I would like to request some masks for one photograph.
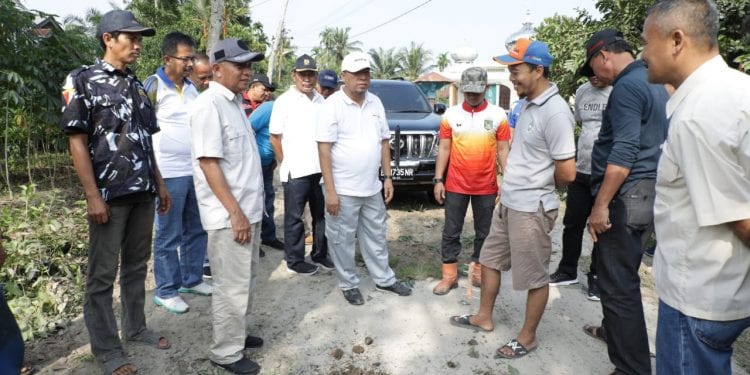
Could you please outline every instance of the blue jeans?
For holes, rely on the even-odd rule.
[[[326,239],[325,214],[325,200],[320,183],[322,177],[320,173],[296,178],[289,177],[288,181],[283,183],[284,195],[284,229],[285,259],[289,267],[305,261],[305,246],[304,242],[305,232],[303,217],[305,204],[309,202],[313,228],[313,242],[311,255],[312,261],[321,261],[327,258],[328,252],[328,243]]]
[[[274,162],[267,166],[262,166],[262,173],[263,177],[265,198],[264,202],[265,206],[265,213],[262,219],[261,232],[261,237],[262,241],[273,241],[277,239],[275,222],[274,221],[274,213],[275,209],[274,207],[275,193],[273,183],[273,173],[276,163]]]
[[[713,321],[690,317],[671,307],[660,300],[656,342],[656,366],[657,374],[678,374],[682,375],[719,374],[731,374],[731,367],[732,345],[741,333],[750,326],[750,317],[731,321]]]
[[[16,374],[20,373],[24,356],[24,346],[21,333],[15,319],[10,310],[6,301],[2,284],[0,284],[0,374]]]
[[[177,296],[179,287],[189,288],[202,283],[202,269],[207,247],[207,236],[201,225],[194,185],[192,176],[163,179],[172,198],[172,205],[169,211],[163,216],[156,214],[155,219],[154,258],[154,273],[156,284],[156,295],[161,298],[169,298]]]
[[[638,272],[642,256],[642,238],[653,226],[653,209],[655,193],[655,181],[643,179],[639,181],[628,190],[613,199],[609,206],[610,229],[598,235],[598,252],[596,269],[599,277],[603,317],[602,324],[606,332],[609,358],[618,371],[630,375],[651,374],[651,366],[648,339],[640,290],[640,279]]]

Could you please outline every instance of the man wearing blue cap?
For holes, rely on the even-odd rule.
[[[154,29],[141,26],[130,11],[114,10],[103,15],[97,30],[97,37],[104,50],[104,56],[93,65],[74,70],[67,76],[63,89],[62,131],[68,135],[72,159],[86,196],[89,225],[89,246],[84,303],[84,318],[90,337],[92,352],[108,374],[122,375],[135,374],[138,369],[132,364],[123,350],[112,305],[113,285],[120,265],[120,277],[122,309],[122,333],[125,340],[149,344],[166,350],[170,345],[167,339],[147,329],[144,311],[147,264],[150,257],[155,201],[157,195],[156,213],[163,215],[170,209],[171,199],[156,163],[151,135],[159,131],[151,104],[142,84],[127,66],[136,62],[140,55],[142,37],[155,35]]]
[[[665,111],[668,94],[663,85],[648,84],[646,63],[634,58],[631,47],[621,32],[613,29],[605,29],[593,34],[587,44],[586,61],[579,71],[584,75],[595,74],[600,80],[613,86],[603,115],[601,128],[591,154],[591,190],[595,200],[588,220],[590,234],[598,246],[597,263],[596,267],[599,279],[603,318],[601,327],[588,325],[583,328],[587,334],[606,341],[610,360],[615,366],[615,373],[632,374],[651,374],[649,347],[641,296],[638,270],[641,263],[643,239],[649,237],[653,227],[653,215],[657,163],[661,154],[661,147],[667,135],[668,122]]]
[[[502,185],[500,202],[493,215],[490,232],[481,249],[479,260],[482,266],[480,308],[476,315],[452,316],[449,322],[455,326],[490,331],[494,329],[492,315],[501,280],[501,271],[507,271],[513,266],[512,278],[514,290],[528,290],[524,324],[517,336],[497,350],[497,356],[510,359],[523,357],[538,347],[536,332],[548,300],[549,290],[549,265],[551,253],[550,233],[556,220],[559,203],[555,188],[573,182],[576,174],[575,167],[574,118],[565,100],[559,95],[557,86],[549,81],[549,68],[553,59],[545,42],[518,39],[511,53],[494,58],[498,63],[509,65],[510,79],[519,96],[528,98],[516,126],[515,138],[508,157]]]
[[[243,355],[243,349],[263,346],[262,338],[249,335],[247,331],[250,326],[253,290],[256,285],[264,191],[259,153],[250,124],[241,106],[242,100],[241,93],[247,89],[251,78],[251,63],[263,60],[263,54],[249,51],[244,42],[234,38],[220,40],[213,46],[209,56],[212,66],[214,79],[194,103],[194,110],[190,118],[194,177],[202,224],[208,235],[208,251],[213,280],[212,312],[213,338],[209,355],[211,362],[236,374],[258,374],[260,366]]]
[[[319,72],[318,79],[317,90],[324,98],[328,98],[332,94],[338,90],[338,77],[336,73],[332,70],[328,69],[324,69]]]

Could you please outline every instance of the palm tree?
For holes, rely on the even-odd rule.
[[[385,49],[380,47],[376,50],[371,48],[368,53],[371,57],[372,63],[372,74],[373,78],[388,79],[397,76],[402,70],[400,60],[398,54],[395,52],[395,48]]]
[[[442,52],[444,53],[440,53],[437,57],[436,65],[438,69],[438,70],[442,72],[451,62],[449,57],[448,56],[448,52]]]
[[[96,30],[100,21],[102,14],[98,9],[91,7],[86,9],[85,16],[71,15],[66,16],[63,20],[64,29],[68,31],[75,30],[79,30],[87,34],[92,37],[96,35]]]
[[[334,28],[328,27],[320,33],[320,46],[313,49],[314,55],[320,66],[338,71],[341,63],[343,59],[348,53],[361,50],[360,46],[362,42],[356,41],[350,41],[349,36],[350,27],[342,28]]]
[[[432,66],[428,64],[431,59],[431,52],[423,47],[423,44],[418,44],[412,41],[408,48],[404,47],[400,50],[399,54],[403,70],[403,75],[410,80],[414,80]]]

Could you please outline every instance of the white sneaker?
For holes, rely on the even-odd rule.
[[[191,293],[206,296],[212,295],[213,291],[212,286],[202,281],[201,283],[192,287],[188,288],[183,287],[179,288],[178,292],[183,293]]]
[[[164,307],[169,311],[176,314],[181,314],[187,312],[189,309],[189,307],[180,296],[176,296],[171,298],[161,298],[157,296],[153,296],[153,300],[156,305]]]

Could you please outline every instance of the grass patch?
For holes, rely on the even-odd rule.
[[[413,261],[405,264],[399,267],[394,267],[397,277],[402,280],[410,279],[413,280],[423,280],[429,278],[440,278],[442,274],[440,260],[436,258],[434,261]]]
[[[82,353],[84,354],[80,354],[73,357],[72,360],[75,363],[84,363],[93,362],[95,361],[95,357],[93,354],[89,353]]]

